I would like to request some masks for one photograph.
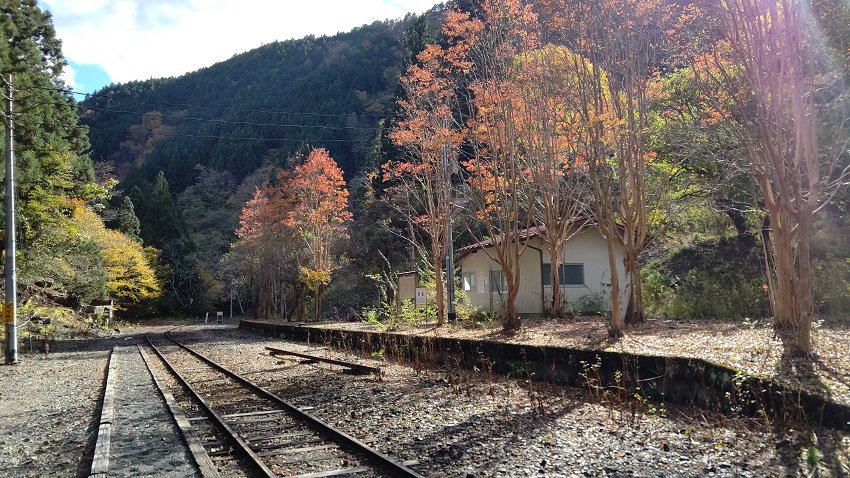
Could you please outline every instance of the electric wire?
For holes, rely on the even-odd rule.
[[[176,121],[187,121],[204,122],[218,124],[231,124],[243,126],[251,126],[271,128],[285,128],[331,130],[364,131],[372,132],[376,131],[377,127],[338,126],[268,123],[259,123],[246,121],[228,120],[212,118],[183,117],[159,113],[161,117]],[[144,132],[147,136],[176,137],[203,139],[275,142],[319,143],[371,143],[372,139],[365,140],[353,139],[321,139],[236,136],[204,135],[170,132],[166,133],[152,132]],[[148,113],[126,110],[120,110],[69,103],[47,102],[40,102],[29,105],[25,108],[15,112],[16,117],[41,106],[49,106],[88,109],[106,113],[123,114],[143,117]],[[88,125],[84,125],[91,131],[104,131],[128,133],[127,129],[98,127]],[[47,90],[63,92],[71,92],[71,90],[59,88],[35,87],[23,87],[25,88]],[[257,110],[241,110],[229,108],[199,108],[212,110],[216,109],[238,111],[259,111]],[[350,115],[326,115],[338,117],[350,117]],[[269,113],[274,112],[263,111]]]
[[[355,116],[369,116],[379,118],[384,118],[388,115],[383,114],[366,112],[358,113],[331,113],[299,112],[284,110],[274,110],[250,109],[227,107],[208,107],[192,105],[187,103],[173,103],[161,101],[153,101],[149,100],[141,101],[135,101],[105,96],[106,91],[94,94],[79,92],[66,88],[29,86],[23,88],[48,90],[66,93],[73,95],[82,96],[86,99],[103,98],[107,98],[111,101],[135,104],[150,104],[190,109],[227,111],[264,114],[329,117],[348,118]]]
[[[372,140],[340,139],[311,139],[289,138],[275,138],[224,136],[212,135],[198,135],[182,133],[167,133],[149,132],[147,131],[142,134],[149,136],[173,137],[172,136],[200,139],[242,140],[249,141],[288,142],[311,143],[326,143],[330,142],[337,143],[356,143],[367,144],[372,142]],[[105,131],[122,132],[127,133],[127,131],[119,128],[103,128],[87,126],[90,131]]]
[[[183,117],[159,113],[160,117],[178,121],[189,121],[204,122],[222,124],[232,124],[246,126],[310,129],[339,130],[366,131],[376,131],[376,127],[341,126],[290,124],[268,123],[260,123],[245,121],[211,118]],[[16,114],[21,114],[32,110],[39,106],[75,107],[87,110],[91,110],[119,114],[127,114],[142,117],[152,112],[141,112],[126,110],[119,110],[99,107],[85,106],[51,102],[32,103],[25,109]]]

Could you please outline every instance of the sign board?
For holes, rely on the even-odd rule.
[[[223,312],[219,311],[217,311],[216,314],[216,319],[218,324],[219,324],[223,323],[224,317]]]
[[[415,293],[415,304],[418,308],[418,306],[425,306],[427,301],[426,288],[416,288]]]
[[[2,310],[3,324],[10,324],[14,323],[15,315],[15,303],[4,303]]]

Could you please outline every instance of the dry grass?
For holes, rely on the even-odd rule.
[[[768,321],[738,322],[714,320],[693,320],[649,319],[641,324],[627,325],[623,339],[613,341],[608,338],[605,319],[598,317],[581,317],[574,319],[552,320],[525,320],[522,329],[512,334],[502,332],[499,324],[482,325],[477,328],[418,326],[394,332],[404,334],[491,340],[522,344],[555,346],[596,350],[616,351],[639,354],[698,358],[728,366],[748,374],[777,379],[792,386],[829,397],[836,402],[850,405],[850,325],[839,323],[818,324],[814,332],[815,355],[813,359],[783,357],[781,342],[774,335]],[[376,326],[365,323],[326,323],[319,326],[345,329],[376,330]]]

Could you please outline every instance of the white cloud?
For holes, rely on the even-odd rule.
[[[67,87],[74,89],[77,87],[76,75],[74,70],[70,65],[66,64],[63,69],[61,77],[62,80]]]
[[[42,5],[52,12],[58,37],[63,40],[63,53],[78,64],[100,64],[115,83],[159,77],[176,76],[224,60],[265,43],[310,35],[330,35],[378,20],[402,17],[407,12],[421,13],[435,4],[437,0],[309,0],[305,1],[225,0],[42,0]]]

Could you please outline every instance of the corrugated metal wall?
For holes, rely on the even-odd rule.
[[[593,296],[601,300],[604,307],[610,310],[610,273],[606,241],[595,227],[578,234],[569,240],[566,246],[565,264],[584,264],[584,286],[561,286],[563,299],[568,307],[586,296]],[[551,286],[543,286],[541,263],[551,263],[548,252],[540,239],[535,237],[530,242],[531,247],[527,248],[521,259],[521,283],[516,310],[521,314],[541,314],[551,300]],[[463,275],[471,274],[475,276],[471,289],[465,292],[474,306],[495,312],[500,310],[502,299],[498,293],[491,292],[490,271],[500,270],[499,266],[487,256],[484,251],[479,250],[463,259],[461,266]],[[617,245],[615,249],[617,268],[625,290],[625,273],[623,263],[624,252],[622,246]]]
[[[491,292],[490,271],[501,271],[500,267],[488,257],[484,251],[479,250],[463,259],[462,264],[462,274],[475,274],[475,283],[471,290],[465,292],[474,306],[495,312],[501,310],[502,304],[505,299],[505,293]],[[520,288],[517,300],[517,313],[522,314],[541,314],[543,310],[542,292],[540,252],[529,247],[521,257],[520,270]]]

